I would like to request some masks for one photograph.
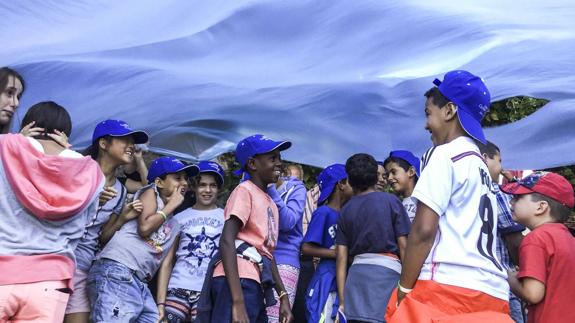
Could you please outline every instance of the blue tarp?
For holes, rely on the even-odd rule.
[[[430,146],[429,133],[424,130],[423,93],[432,86],[432,80],[453,69],[466,69],[484,78],[494,101],[517,95],[528,95],[552,101],[529,117],[508,125],[486,130],[486,136],[502,148],[505,168],[536,169],[575,163],[575,1],[452,1],[310,0],[270,1],[176,0],[148,1],[22,0],[0,2],[0,66],[10,66],[22,72],[28,85],[17,118],[16,127],[29,106],[39,101],[53,100],[65,106],[72,114],[74,126],[72,142],[76,148],[88,146],[95,123],[107,118],[120,118],[151,133],[151,149],[190,159],[208,159],[232,149],[243,136],[256,133],[293,141],[293,148],[284,153],[284,158],[318,166],[344,161],[351,153],[368,152],[382,159],[393,149],[411,149],[420,154]]]

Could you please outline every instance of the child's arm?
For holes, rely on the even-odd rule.
[[[336,259],[336,250],[334,249],[322,248],[315,244],[315,243],[306,242],[302,244],[301,250],[303,255],[306,256],[310,256],[320,258],[325,258]]]
[[[536,304],[542,301],[545,295],[546,287],[545,289],[545,284],[538,280],[529,277],[525,277],[520,280],[517,277],[517,272],[508,271],[508,281],[511,289],[513,293],[525,301],[532,305]]]
[[[421,269],[433,245],[438,228],[439,219],[439,215],[429,207],[423,203],[419,202],[417,208],[416,215],[409,235],[407,239],[407,243],[405,252],[405,258],[403,259],[402,270],[399,284],[403,287],[409,289],[413,288],[420,274]],[[398,290],[398,302],[402,301],[406,294]]]
[[[519,247],[524,236],[523,236],[522,232],[515,232],[504,235],[504,240],[505,240],[508,252],[511,259],[514,264],[517,265],[519,264]]]
[[[281,198],[275,187],[273,185],[268,188],[268,193],[278,208],[279,218],[279,231],[288,232],[292,230],[296,225],[302,221],[306,198],[306,193],[305,186],[303,184],[294,186],[294,190],[290,195],[286,203]]]
[[[143,208],[141,216],[138,219],[138,234],[143,238],[147,238],[161,226],[166,220],[163,215],[167,216],[173,213],[176,209],[184,200],[184,195],[180,194],[182,187],[177,185],[171,193],[166,204],[162,210],[163,214],[157,210],[156,192],[152,189],[148,189],[139,197],[143,204]]]
[[[227,221],[226,219],[220,240],[220,251],[222,258],[222,262],[225,275],[230,291],[232,299],[232,316],[233,322],[244,323],[249,323],[249,318],[248,318],[245,306],[243,292],[241,287],[238,269],[235,242],[238,233],[242,226],[242,221],[236,216],[232,214]]]
[[[400,260],[403,262],[405,258],[405,255],[407,243],[407,236],[399,236],[398,238],[397,236],[397,241],[399,249],[400,255]]]
[[[158,274],[157,289],[157,305],[160,316],[159,323],[164,319],[165,311],[165,305],[169,281],[171,276],[174,264],[175,256],[177,248],[178,250],[180,236],[178,235],[165,258],[162,262],[160,266]]]
[[[143,205],[141,201],[137,199],[132,202],[125,205],[120,215],[113,213],[110,217],[108,221],[104,224],[101,230],[99,239],[101,246],[105,245],[122,226],[127,222],[138,217],[141,213],[143,209]]]
[[[348,247],[345,245],[336,245],[336,275],[337,289],[339,300],[339,309],[344,313],[344,292],[345,284],[347,273],[348,251]]]
[[[272,259],[272,276],[275,282],[275,288],[277,293],[279,297],[280,304],[279,309],[279,322],[292,322],[293,318],[289,301],[289,298],[282,281],[275,259]]]

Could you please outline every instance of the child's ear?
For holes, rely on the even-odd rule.
[[[414,167],[412,166],[408,169],[407,173],[409,178],[411,178],[415,176],[416,176],[416,172]]]
[[[163,180],[159,177],[156,177],[154,181],[154,182],[156,186],[156,187],[160,188],[164,188],[163,184],[164,184]]]
[[[106,150],[107,146],[107,142],[105,138],[99,138],[97,143],[99,148],[103,150]]]
[[[550,207],[547,201],[542,200],[537,202],[538,204],[538,206],[536,210],[536,215],[542,215],[546,213],[549,209]]]
[[[456,117],[457,117],[457,111],[458,107],[452,102],[447,103],[442,109],[443,111],[444,109],[444,117],[445,121],[449,121]]]
[[[253,158],[249,158],[246,163],[246,168],[251,170],[253,171],[257,170],[256,160]]]

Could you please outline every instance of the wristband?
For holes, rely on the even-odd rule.
[[[284,296],[288,296],[288,293],[285,291],[281,291],[278,297],[278,299],[282,300],[280,299]]]
[[[406,288],[400,285],[399,280],[397,286],[399,290],[400,291],[406,294],[410,293],[413,289],[414,288],[410,289]]]
[[[164,213],[166,212],[164,212],[160,210],[161,211],[157,211],[156,213],[161,215],[163,218],[165,222],[167,219],[167,215]]]
[[[167,305],[164,303],[157,303],[157,306],[160,306],[161,305],[165,307]]]

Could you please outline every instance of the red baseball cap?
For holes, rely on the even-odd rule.
[[[509,194],[520,195],[534,193],[538,193],[553,199],[561,204],[570,208],[573,208],[575,204],[575,196],[573,188],[569,181],[560,175],[550,172],[537,171],[522,179],[516,182],[509,183],[501,187],[501,190]]]

